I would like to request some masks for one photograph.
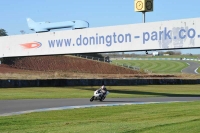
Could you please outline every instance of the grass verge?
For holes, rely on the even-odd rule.
[[[197,72],[200,74],[200,68],[198,68]]]
[[[90,98],[93,94],[94,90],[98,89],[100,87],[98,86],[76,86],[74,87],[51,87],[25,88],[1,88],[0,91],[0,100],[19,99],[50,99],[55,98],[53,99],[66,98]],[[200,96],[200,85],[143,85],[139,86],[107,86],[107,87],[110,92],[110,93],[107,98],[127,98],[146,97],[167,97],[172,96],[181,97],[185,97]]]
[[[152,71],[152,73],[181,73],[181,70],[187,67],[188,66],[186,62],[177,61],[163,60],[113,60],[113,63],[116,64],[116,63],[121,64],[126,64],[128,65],[140,67],[142,69]]]
[[[177,103],[142,105],[116,106],[117,107],[103,107],[80,109],[70,110],[56,111],[36,113],[27,114],[16,116],[0,117],[0,129],[1,133],[6,133],[10,132],[15,133],[71,133],[73,132],[78,133],[102,133],[100,132],[109,133],[162,133],[188,133],[190,132],[195,133],[199,133],[200,129],[200,115],[199,111],[200,109],[199,102],[187,102],[183,103]]]

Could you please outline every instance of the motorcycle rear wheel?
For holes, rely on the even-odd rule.
[[[103,101],[105,98],[105,96],[104,96],[100,98],[100,101]]]

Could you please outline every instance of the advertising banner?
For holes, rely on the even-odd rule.
[[[29,34],[19,35],[12,36],[0,37],[0,57],[24,56],[45,55],[68,54],[103,52],[124,52],[152,50],[173,49],[198,48],[200,48],[200,18],[193,18],[189,19],[167,21],[146,23],[136,24],[123,25],[104,27],[91,28],[83,29],[71,30],[55,31],[40,33]]]

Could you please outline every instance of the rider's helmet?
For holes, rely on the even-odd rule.
[[[106,91],[107,91],[107,87],[106,89],[105,85],[102,85],[101,90]]]
[[[101,89],[104,89],[106,87],[103,85],[102,84]]]

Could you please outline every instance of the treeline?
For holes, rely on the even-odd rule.
[[[167,54],[172,55],[182,55],[181,51],[168,51],[164,52],[160,51],[162,52],[158,52],[160,56],[161,55]]]
[[[5,30],[0,28],[0,36],[8,36],[6,31]]]

